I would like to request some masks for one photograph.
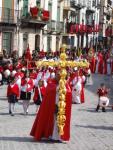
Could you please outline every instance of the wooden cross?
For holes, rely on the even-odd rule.
[[[65,113],[66,103],[66,78],[67,74],[66,67],[70,67],[72,68],[76,67],[81,68],[85,68],[89,66],[89,63],[86,61],[78,61],[80,62],[74,61],[68,61],[66,60],[67,56],[65,51],[66,49],[66,45],[63,45],[61,49],[60,60],[58,61],[37,61],[36,63],[37,67],[39,67],[46,66],[46,67],[50,66],[55,67],[59,67],[61,71],[60,72],[59,90],[59,98],[58,107],[57,122],[59,133],[59,135],[63,135],[64,133],[63,129],[65,125],[66,117]]]

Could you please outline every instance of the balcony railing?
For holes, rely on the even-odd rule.
[[[52,20],[48,23],[47,28],[48,32],[62,33],[64,32],[64,23],[62,22],[57,21],[53,20]]]
[[[105,15],[112,16],[112,10],[110,11],[108,7],[103,7],[103,12]]]
[[[64,0],[63,7],[66,8],[70,8],[70,1],[68,0]]]
[[[16,24],[17,23],[19,11],[17,10],[12,9],[8,8],[1,7],[0,10],[0,23],[5,24]]]
[[[50,16],[48,15],[50,15],[49,12],[49,11],[42,9],[41,9],[36,6],[36,7],[29,8],[31,9],[29,11],[28,8],[22,8],[20,12],[20,17],[19,15],[20,19],[24,19],[38,21],[48,21]]]
[[[111,0],[107,0],[108,5],[111,6],[112,5],[112,1]]]
[[[80,9],[86,6],[86,2],[83,0],[70,0],[70,3],[71,7],[78,9]]]

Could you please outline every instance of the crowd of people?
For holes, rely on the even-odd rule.
[[[59,61],[59,58],[61,51],[51,52],[45,53],[47,52],[41,51],[36,53],[30,54],[29,46],[23,56],[19,58],[14,54],[12,57],[3,59],[3,63],[0,67],[0,79],[1,85],[8,84],[7,91],[7,95],[9,106],[9,114],[14,117],[14,107],[16,102],[22,99],[23,105],[23,114],[26,115],[29,113],[28,108],[29,110],[30,101],[33,95],[33,101],[36,106],[36,112],[38,112],[30,134],[36,139],[39,140],[44,137],[45,138],[49,138],[57,140],[63,140],[68,141],[70,136],[70,119],[71,105],[72,103],[76,104],[80,104],[85,102],[85,98],[84,91],[85,84],[92,84],[91,73],[105,74],[109,75],[113,74],[113,58],[111,50],[95,52],[93,48],[87,49],[79,49],[75,51],[75,48],[71,51],[67,49],[66,52],[67,56],[67,60],[71,60],[76,61],[86,60],[89,62],[89,66],[86,68],[76,68],[78,67],[72,68],[66,67],[67,73],[66,84],[66,88],[69,101],[68,102],[68,106],[65,111],[68,112],[68,120],[66,123],[67,128],[65,133],[64,131],[64,136],[59,137],[58,133],[58,129],[56,123],[56,115],[53,114],[58,112],[58,87],[60,67],[50,67],[52,66],[45,67],[41,67],[37,68],[35,61],[40,60],[45,61],[43,60],[54,61]],[[102,89],[98,90],[99,98],[99,102],[96,111],[98,111],[101,105],[103,104],[102,109],[104,112],[107,105],[108,107],[109,101],[106,97],[107,91],[103,93],[104,85],[102,85]],[[104,96],[104,104],[100,102],[102,101],[101,96]],[[47,126],[46,131],[44,127],[48,123],[48,128]],[[38,107],[41,103],[40,109]],[[49,102],[51,98],[51,103]],[[49,124],[48,121],[49,119]]]

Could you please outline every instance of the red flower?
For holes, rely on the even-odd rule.
[[[34,7],[30,7],[30,12],[33,18],[37,18],[38,12],[39,11],[37,7],[36,6]]]
[[[45,10],[43,10],[42,13],[42,17],[41,17],[43,21],[48,21],[50,16],[50,15],[49,11]]]

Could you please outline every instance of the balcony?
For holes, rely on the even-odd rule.
[[[64,32],[64,23],[62,22],[57,21],[53,20],[52,20],[48,23],[47,28],[47,33],[50,34],[60,34]]]
[[[109,10],[108,7],[103,7],[103,14],[107,16],[111,16],[110,17],[112,16],[112,11]]]
[[[89,6],[88,5],[86,12],[87,14],[91,14],[95,13],[95,10]]]
[[[86,6],[86,2],[83,0],[71,0],[70,3],[71,7],[79,10]]]
[[[63,9],[69,11],[67,10],[71,10],[70,1],[68,0],[64,0],[63,3]]]
[[[101,9],[101,2],[98,0],[97,1],[96,9],[97,7],[97,9]]]
[[[87,26],[93,26],[94,24],[94,20],[90,19],[87,19],[86,22]]]
[[[110,6],[112,6],[112,1],[110,0],[107,1],[108,6],[112,7]]]
[[[1,7],[0,10],[0,26],[15,26],[16,27],[18,15],[18,11],[13,9]]]
[[[91,0],[88,0],[86,13],[89,14],[96,12],[95,11],[92,6]]]
[[[34,8],[30,8],[29,12],[27,8],[23,8],[20,12],[20,18],[19,16],[20,20],[20,23],[23,28],[25,27],[34,28],[41,28],[43,27],[48,23],[49,19],[49,11],[37,8],[38,7],[32,7]]]

